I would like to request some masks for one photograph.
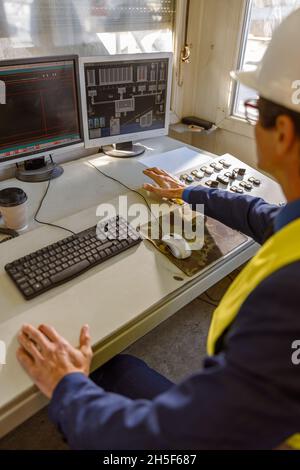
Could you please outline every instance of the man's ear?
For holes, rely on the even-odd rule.
[[[285,115],[279,115],[276,121],[275,130],[275,139],[276,151],[277,155],[281,156],[285,156],[291,149],[295,145],[297,138],[297,136],[294,122],[289,116]]]

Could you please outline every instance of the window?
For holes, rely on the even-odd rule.
[[[249,0],[245,21],[244,32],[240,54],[240,58],[238,68],[247,71],[253,70],[261,60],[270,41],[274,30],[281,22],[281,21],[295,9],[300,7],[300,0]],[[244,118],[245,117],[244,102],[247,99],[256,97],[256,92],[242,85],[237,84],[233,102],[233,115]]]
[[[167,51],[172,51],[172,34],[176,0],[0,0],[0,59],[72,53],[87,56],[106,54]]]

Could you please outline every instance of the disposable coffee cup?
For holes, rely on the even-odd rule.
[[[0,212],[3,218],[5,226],[10,229],[18,231],[24,229],[28,226],[28,215],[27,200],[28,198],[26,194],[22,189],[18,188],[7,188],[0,191]]]

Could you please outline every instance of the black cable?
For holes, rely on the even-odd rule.
[[[152,211],[150,205],[145,197],[138,191],[131,188],[124,183],[117,179],[105,173],[93,164],[94,163],[89,162],[89,164],[101,174],[107,178],[108,178],[116,182],[124,187],[128,190],[140,196],[144,201],[145,202],[150,214],[153,215],[160,225],[160,221]]]
[[[216,306],[220,303],[222,296],[220,299],[216,299],[211,296],[206,292],[203,294],[206,295],[210,301],[216,304]]]
[[[221,301],[223,297],[223,294],[219,299],[213,298],[207,291],[203,294],[207,296],[210,301],[216,303],[216,306],[218,306],[218,305]],[[234,282],[235,280],[236,279],[232,276],[231,275],[227,275],[226,278],[228,278],[230,281],[230,283]]]
[[[44,201],[46,197],[50,187],[51,180],[49,179],[46,190],[40,202],[37,210],[35,213],[34,217],[34,221],[38,223],[39,224],[61,229],[70,233],[73,235],[76,235],[76,233],[71,230],[66,228],[52,223],[46,222],[44,222],[38,219],[37,217],[42,207]]]
[[[213,308],[217,308],[219,306],[207,300],[202,298],[202,297],[197,298],[202,302],[203,302],[209,305],[215,307]]]

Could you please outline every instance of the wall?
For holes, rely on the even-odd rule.
[[[220,128],[209,135],[196,134],[189,132],[182,134],[175,132],[171,129],[170,136],[181,141],[207,151],[214,153],[218,155],[222,155],[226,153],[230,153],[249,165],[256,168],[256,147],[254,138],[250,138],[246,136],[240,135]]]
[[[245,9],[247,0],[191,0],[191,4],[188,41],[191,45],[191,63],[184,66],[184,83],[177,93],[174,105],[174,109],[178,117],[194,115],[219,124],[223,127],[223,121],[229,116],[229,103],[232,91],[232,81],[230,77],[230,71],[236,68]],[[178,134],[171,130],[171,136],[195,146],[217,154],[231,153],[249,165],[256,167],[256,155],[254,134],[247,124],[242,122],[238,127],[227,122],[226,129],[222,128],[209,135],[191,134]]]

